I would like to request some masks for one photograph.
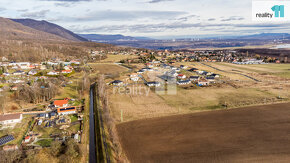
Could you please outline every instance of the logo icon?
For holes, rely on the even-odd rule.
[[[272,10],[272,11],[276,12],[275,13],[275,17],[282,17],[283,19],[284,15],[284,5],[276,5],[271,8]]]

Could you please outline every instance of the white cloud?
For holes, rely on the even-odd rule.
[[[96,33],[116,34],[118,33],[137,36],[143,35],[147,36],[168,35],[184,35],[213,34],[237,34],[246,32],[248,27],[252,30],[274,31],[272,24],[256,24],[251,21],[251,0],[238,1],[226,0],[161,0],[70,0],[25,0],[25,3],[14,0],[8,1],[0,1],[0,6],[5,6],[5,9],[0,10],[2,17],[45,19],[65,27],[76,32],[87,33],[91,32]],[[288,32],[287,28],[279,28],[280,32]],[[278,24],[278,27],[286,25],[284,24]]]

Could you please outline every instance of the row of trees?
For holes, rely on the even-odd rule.
[[[103,111],[103,117],[106,125],[108,129],[110,141],[112,143],[112,147],[114,152],[116,161],[119,162],[125,162],[125,160],[126,159],[122,158],[122,149],[119,140],[114,119],[111,114],[110,108],[109,105],[108,93],[106,89],[106,85],[104,75],[100,75],[98,79],[98,92],[101,103],[101,104]]]
[[[19,91],[15,92],[15,97],[17,100],[21,100],[29,103],[33,103],[35,104],[48,101],[59,93],[61,82],[60,80],[50,80],[46,81],[37,81],[33,83],[30,85],[22,85],[19,89]]]

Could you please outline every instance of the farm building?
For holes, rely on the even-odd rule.
[[[57,111],[58,114],[61,115],[75,114],[76,112],[76,107],[66,107],[62,108],[58,108]]]
[[[0,124],[5,125],[10,125],[10,124],[12,125],[18,123],[20,123],[22,120],[23,119],[22,114],[3,114],[5,115],[0,115]]]

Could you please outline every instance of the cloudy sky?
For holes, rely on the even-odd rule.
[[[0,0],[0,16],[11,18],[30,18],[40,20],[46,20],[57,24],[77,33],[114,34],[121,34],[135,36],[145,36],[158,38],[163,37],[185,36],[214,35],[236,35],[253,34],[265,32],[290,32],[290,23],[261,23],[253,22],[251,18],[251,0]]]

